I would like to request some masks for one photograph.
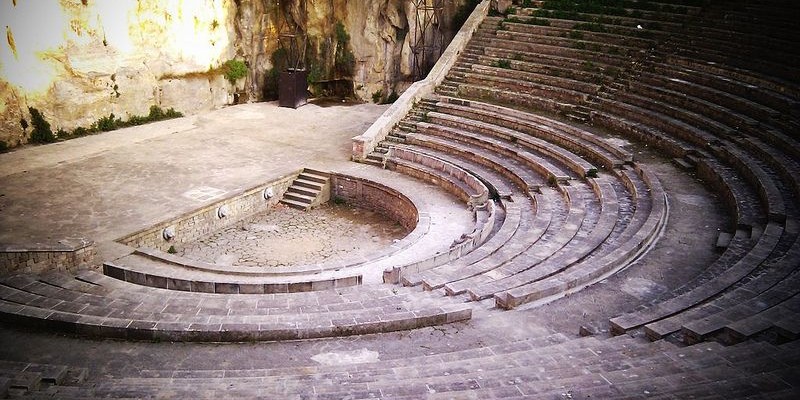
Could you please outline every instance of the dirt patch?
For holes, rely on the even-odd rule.
[[[327,204],[309,211],[303,211],[280,205],[207,237],[179,248],[178,255],[191,259],[222,265],[284,267],[335,261],[357,260],[386,248],[395,241],[403,238],[408,232],[397,223],[377,213],[341,204]]]

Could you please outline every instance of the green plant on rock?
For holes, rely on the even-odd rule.
[[[342,76],[350,77],[353,75],[355,68],[355,57],[349,47],[350,41],[350,36],[347,32],[343,23],[340,21],[335,25],[337,45],[336,43],[334,62],[334,68],[337,75]]]
[[[382,89],[380,89],[374,92],[373,92],[371,96],[373,103],[379,104],[382,101],[383,97],[383,93]]]
[[[52,131],[50,124],[46,121],[41,113],[38,109],[29,106],[29,111],[31,115],[31,122],[33,129],[30,136],[30,141],[34,143],[50,143],[55,142],[57,138]]]
[[[452,26],[455,28],[460,28],[469,17],[472,12],[475,8],[482,0],[468,0],[459,7],[453,15],[452,20]]]
[[[398,93],[396,91],[392,90],[392,91],[389,95],[383,102],[383,104],[391,104],[395,102],[399,97]]]
[[[225,78],[233,85],[240,79],[246,76],[248,69],[247,64],[243,61],[234,59],[226,61],[222,68]]]
[[[507,69],[511,69],[511,63],[509,60],[505,59],[501,59],[497,61],[496,60],[495,66],[499,68]]]

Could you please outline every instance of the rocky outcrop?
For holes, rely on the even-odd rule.
[[[112,5],[102,2],[3,2],[0,6],[0,22],[7,27],[7,41],[0,48],[0,141],[11,147],[25,143],[30,132],[21,121],[29,119],[28,107],[39,109],[55,130],[90,126],[95,121],[112,113],[119,118],[147,114],[152,104],[190,114],[238,102],[260,101],[275,96],[275,74],[281,67],[280,34],[290,32],[301,33],[307,40],[306,64],[317,91],[330,86],[348,89],[362,100],[371,100],[375,94],[402,90],[412,77],[412,47],[418,13],[415,9],[416,0],[283,0],[117,0]],[[430,27],[443,30],[444,41],[431,51],[434,58],[457,29],[449,24],[456,9],[464,0],[440,2],[445,6]],[[231,84],[223,75],[223,64],[230,59],[244,60],[248,67],[247,75]]]

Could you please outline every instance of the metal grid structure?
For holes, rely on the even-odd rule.
[[[412,0],[414,7],[415,17],[415,25],[414,36],[411,42],[413,73],[414,81],[424,79],[432,66],[439,57],[443,51],[444,34],[441,28],[443,19],[444,5],[444,0]]]

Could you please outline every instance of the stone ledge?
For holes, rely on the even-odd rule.
[[[95,242],[84,238],[66,238],[53,243],[38,243],[4,245],[0,244],[0,274],[15,272],[37,273],[49,270],[59,270],[74,271],[80,267],[89,266],[94,260],[96,253]]]

